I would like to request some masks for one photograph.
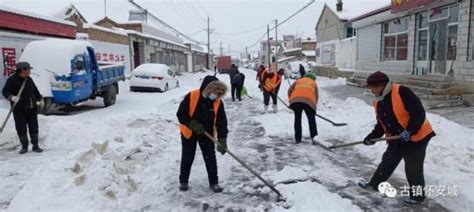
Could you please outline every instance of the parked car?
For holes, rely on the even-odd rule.
[[[167,65],[163,64],[141,64],[132,71],[130,82],[130,91],[154,91],[163,92],[167,91],[172,88],[179,87],[179,82],[175,74]]]
[[[301,77],[300,74],[299,69],[299,65],[302,64],[306,72],[310,71],[311,70],[307,64],[305,62],[301,61],[292,61],[287,64],[285,68],[285,73],[289,78],[296,79]]]

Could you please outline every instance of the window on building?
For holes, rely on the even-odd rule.
[[[428,33],[429,29],[428,27],[429,15],[428,11],[426,11],[421,13],[417,14],[417,24],[418,32],[417,39],[418,37],[417,44],[417,54],[418,60],[422,61],[426,61],[428,58]]]
[[[457,39],[458,25],[453,25],[448,27],[448,43],[447,56],[447,60],[456,60],[457,46]]]
[[[355,30],[351,27],[347,27],[346,30],[346,38],[349,38],[354,36],[355,34]]]
[[[448,26],[447,45],[447,60],[456,60],[457,48],[457,38],[458,30],[459,10],[459,5],[455,5],[450,7],[448,7],[450,8],[445,10],[449,10]]]
[[[418,60],[425,61],[428,59],[428,30],[424,29],[426,30],[419,30],[418,35]]]
[[[408,40],[408,20],[407,16],[402,18],[397,19],[384,23],[383,24],[383,60],[388,61],[393,61],[397,60],[398,61],[407,60]]]

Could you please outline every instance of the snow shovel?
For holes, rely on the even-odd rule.
[[[314,114],[318,117],[330,123],[334,126],[344,126],[348,124],[346,123],[336,123],[329,119],[324,117],[325,116],[318,115],[320,114]],[[283,99],[282,99],[277,95],[273,93],[271,94],[276,96],[277,96],[277,97],[287,108],[291,109],[288,104],[285,103]]]
[[[0,129],[0,133],[2,133],[6,125],[8,120],[12,113],[17,103],[17,102],[13,104],[4,121]],[[22,93],[24,89],[26,82],[28,79],[27,77],[22,84],[18,93],[17,96],[21,96]]]
[[[285,201],[285,199],[281,193],[270,183],[261,177],[257,172],[252,169],[240,159],[227,149],[226,148],[226,152],[233,158],[238,162],[244,167],[248,170],[260,180],[273,191],[278,195],[278,197],[277,201]],[[220,146],[220,143],[216,141],[216,139],[208,133],[206,132],[203,133],[213,142],[217,145]]]
[[[334,146],[329,147],[329,149],[334,149],[344,147],[352,146],[365,143],[363,142],[365,141],[355,141],[357,142],[352,142],[344,144],[336,145],[332,145]],[[376,142],[383,141],[387,141],[400,139],[400,136],[393,136],[389,137],[381,138],[371,139],[371,141]]]

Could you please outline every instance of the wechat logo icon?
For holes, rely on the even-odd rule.
[[[382,194],[387,196],[388,197],[395,197],[397,194],[397,190],[389,183],[387,182],[383,182],[378,185],[378,191]]]

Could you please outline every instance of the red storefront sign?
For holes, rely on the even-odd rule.
[[[396,13],[408,10],[434,2],[433,0],[392,0],[391,7],[391,11],[392,13]]]
[[[96,60],[99,62],[124,62],[125,60],[125,56],[123,55],[119,55],[111,53],[104,53],[96,52]]]
[[[15,48],[2,48],[2,57],[3,65],[4,69],[3,76],[8,76],[12,75],[15,71],[16,67],[16,52]]]

